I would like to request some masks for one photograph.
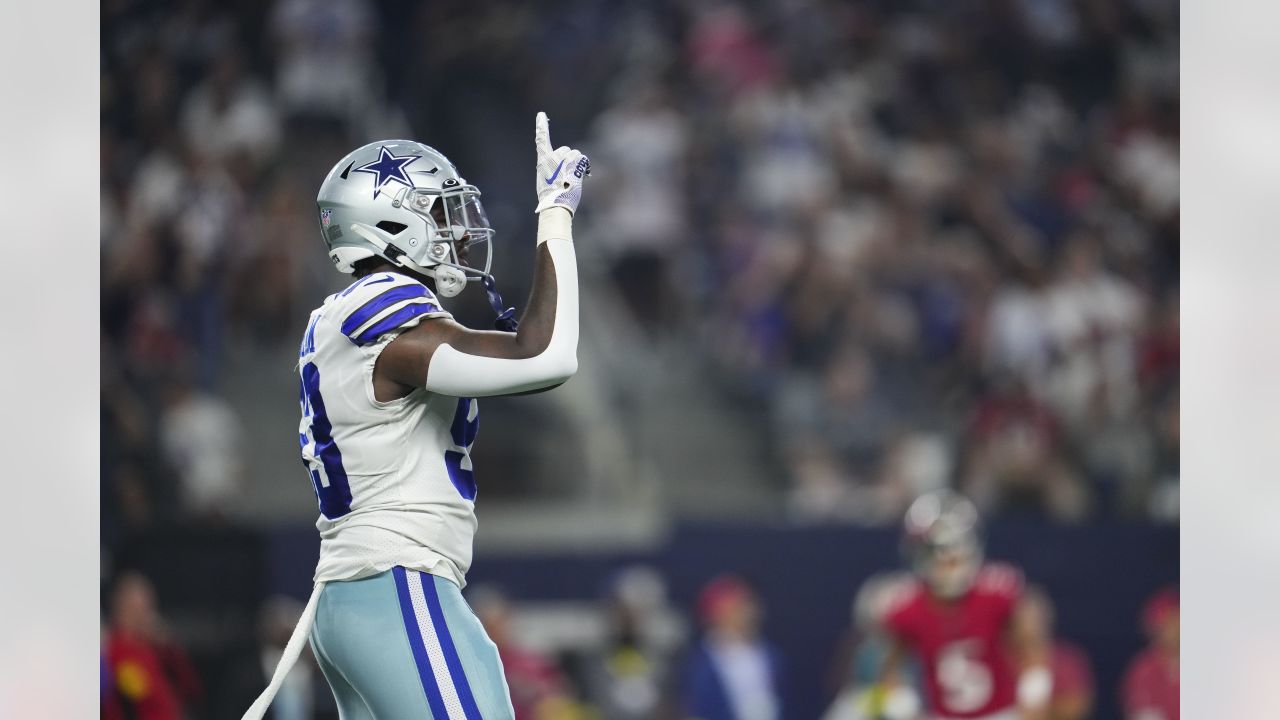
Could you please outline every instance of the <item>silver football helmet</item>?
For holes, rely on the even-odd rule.
[[[941,490],[922,495],[911,504],[904,518],[903,550],[914,570],[932,589],[939,596],[945,598],[957,598],[969,590],[982,565],[984,557],[980,516],[974,504],[962,495],[949,490]]]
[[[362,146],[341,159],[327,175],[316,197],[322,235],[335,265],[342,273],[351,273],[356,262],[376,256],[434,279],[437,293],[445,297],[457,296],[469,281],[482,281],[489,290],[494,284],[489,272],[492,255],[493,232],[480,200],[480,191],[461,177],[452,162],[436,149],[416,141],[387,139]]]

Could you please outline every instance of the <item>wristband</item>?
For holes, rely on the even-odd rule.
[[[566,208],[555,206],[540,212],[538,216],[537,245],[539,246],[551,239],[563,239],[572,241],[572,215]]]

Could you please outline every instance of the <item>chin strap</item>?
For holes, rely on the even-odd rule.
[[[496,282],[493,276],[485,273],[482,282],[486,292],[489,303],[497,316],[494,322],[495,329],[506,332],[516,332],[518,328],[518,321],[514,318],[515,310],[514,306],[503,309],[504,302],[501,295],[496,287]]]

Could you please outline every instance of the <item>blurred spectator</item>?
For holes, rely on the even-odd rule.
[[[691,59],[694,72],[710,84],[718,93],[735,94],[752,89],[769,77],[776,63],[771,49],[758,37],[743,9],[733,2],[714,2],[697,6],[688,38],[687,52]]]
[[[1161,520],[1175,522],[1179,519],[1180,435],[1180,406],[1179,393],[1175,390],[1158,407],[1156,418],[1156,433],[1154,479],[1155,484],[1150,493],[1149,510],[1151,517]]]
[[[1180,362],[1180,314],[1178,293],[1176,289],[1169,291],[1161,304],[1149,306],[1147,326],[1140,344],[1138,364],[1138,377],[1142,387],[1147,393],[1156,393],[1177,385]]]
[[[180,373],[170,381],[166,394],[164,413],[161,420],[161,445],[169,462],[178,474],[182,492],[183,509],[189,516],[222,521],[234,510],[241,490],[241,423],[235,411],[224,399],[195,389]]]
[[[123,717],[123,709],[120,698],[115,686],[116,680],[115,669],[109,656],[109,636],[107,627],[103,625],[100,635],[100,716],[104,719]]]
[[[372,93],[376,77],[373,49],[370,45],[376,31],[377,20],[369,3],[363,0],[278,0],[271,11],[270,24],[271,36],[277,55],[276,91],[286,112],[311,118],[326,117],[350,124],[352,130],[361,129],[358,116],[369,108],[376,96]]]
[[[853,632],[842,646],[842,652],[834,665],[839,693],[824,716],[824,720],[878,720],[871,712],[871,695],[880,682],[885,660],[893,644],[881,622],[895,593],[901,592],[914,576],[908,571],[886,571],[867,578],[859,588],[852,605]],[[888,687],[884,687],[883,717],[889,720],[913,720],[920,715],[922,708],[921,676],[914,658],[907,658],[902,670],[889,680]]]
[[[586,663],[585,682],[588,698],[602,716],[611,720],[647,720],[671,716],[672,667],[682,628],[673,623],[674,612],[667,602],[665,583],[654,569],[638,566],[623,569],[611,581],[604,602],[606,633],[603,645]]]
[[[295,664],[278,692],[271,706],[271,715],[274,720],[310,720],[318,715],[318,706],[333,705],[332,694],[321,676],[308,647],[301,662]],[[264,688],[274,672],[303,610],[303,603],[286,596],[274,596],[266,600],[259,614],[259,634],[260,642],[258,662],[261,683],[259,689]]]
[[[276,595],[267,598],[258,612],[258,626],[254,644],[235,653],[215,701],[214,717],[233,717],[243,713],[269,683],[303,610],[303,604],[290,596]],[[271,720],[313,720],[337,718],[336,702],[316,663],[309,644],[285,679],[266,716]]]
[[[792,474],[789,502],[790,508],[796,517],[808,521],[848,521],[865,510],[858,505],[858,495],[851,478],[835,453],[824,442],[794,442],[789,451],[788,465]]]
[[[1050,650],[1049,668],[1052,676],[1052,694],[1046,720],[1083,720],[1093,716],[1095,697],[1093,673],[1087,656],[1080,647],[1054,635],[1055,609],[1052,601],[1043,589],[1036,586],[1028,586],[1014,621],[1022,624],[1025,633],[1039,638]]]
[[[686,185],[687,120],[672,106],[667,89],[652,81],[637,81],[637,87],[617,90],[620,100],[601,114],[595,126],[591,157],[598,166],[610,168],[594,191],[598,192],[595,216],[601,242],[610,257],[612,276],[634,316],[648,331],[657,332],[677,316],[671,302],[676,299],[669,264],[674,253],[687,241],[687,206],[681,188]]]
[[[191,149],[205,157],[230,163],[247,162],[260,165],[273,154],[280,140],[280,128],[271,96],[261,84],[243,76],[244,50],[232,45],[216,56],[205,82],[193,89],[187,97],[182,113],[182,125],[185,141]]]
[[[497,588],[481,586],[470,590],[466,597],[484,626],[486,633],[498,648],[517,720],[535,720],[567,716],[569,702],[564,678],[555,660],[521,646],[512,632],[512,610],[509,600]]]
[[[875,367],[867,352],[857,345],[851,344],[836,351],[818,382],[798,382],[785,397],[786,413],[780,417],[780,428],[788,440],[795,442],[805,438],[812,438],[832,449],[852,474],[866,478],[878,460],[890,433],[891,413],[883,384],[877,383]]]
[[[203,694],[202,684],[184,651],[169,640],[156,604],[153,587],[145,577],[136,573],[127,573],[119,578],[112,592],[110,610],[110,624],[105,642],[107,667],[110,673],[110,691],[103,707],[103,717],[110,719],[137,718],[141,720],[181,720],[201,702]]]
[[[1122,693],[1122,705],[1126,720],[1177,720],[1180,716],[1180,674],[1179,663],[1180,619],[1178,593],[1166,588],[1156,593],[1145,605],[1142,614],[1142,626],[1150,641],[1146,649],[1133,659],[1124,675]]]
[[[1015,375],[1002,375],[994,378],[986,395],[978,401],[970,426],[969,458],[962,488],[987,515],[1022,513],[1031,513],[1062,521],[1082,520],[1088,508],[1088,490],[1074,470],[1064,461],[1059,422],[1046,405],[1033,396],[1025,381]]]
[[[761,635],[762,609],[754,593],[743,580],[734,576],[719,576],[705,585],[698,598],[698,616],[705,628],[702,640],[693,648],[685,674],[685,716],[702,720],[779,720],[785,716],[781,661],[777,653]]]
[[[309,289],[301,261],[309,255],[312,228],[298,223],[297,218],[306,214],[306,204],[311,200],[287,175],[264,190],[264,199],[249,224],[254,230],[237,245],[237,267],[229,272],[228,320],[230,324],[228,342],[236,352],[255,347],[275,347],[296,342],[291,334],[300,316],[307,313],[300,300]]]
[[[1109,400],[1121,409],[1129,407],[1136,398],[1132,395],[1137,367],[1136,342],[1143,310],[1142,300],[1136,290],[1122,278],[1106,271],[1102,264],[1100,239],[1087,233],[1066,238],[1056,278],[1048,289],[1046,299],[1049,348],[1055,360],[1044,379],[1047,397],[1065,423],[1075,425],[1084,420],[1087,406],[1095,388],[1105,386],[1109,391]]]

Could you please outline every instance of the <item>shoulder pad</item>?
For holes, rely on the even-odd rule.
[[[417,324],[423,319],[433,317],[452,317],[441,306],[434,293],[422,283],[406,275],[390,272],[371,274],[360,279],[334,297],[331,314],[343,334],[359,347],[376,343],[385,334],[401,332]]]
[[[888,582],[881,590],[883,596],[881,601],[882,615],[887,618],[902,611],[919,597],[925,588],[917,578],[903,578]]]

